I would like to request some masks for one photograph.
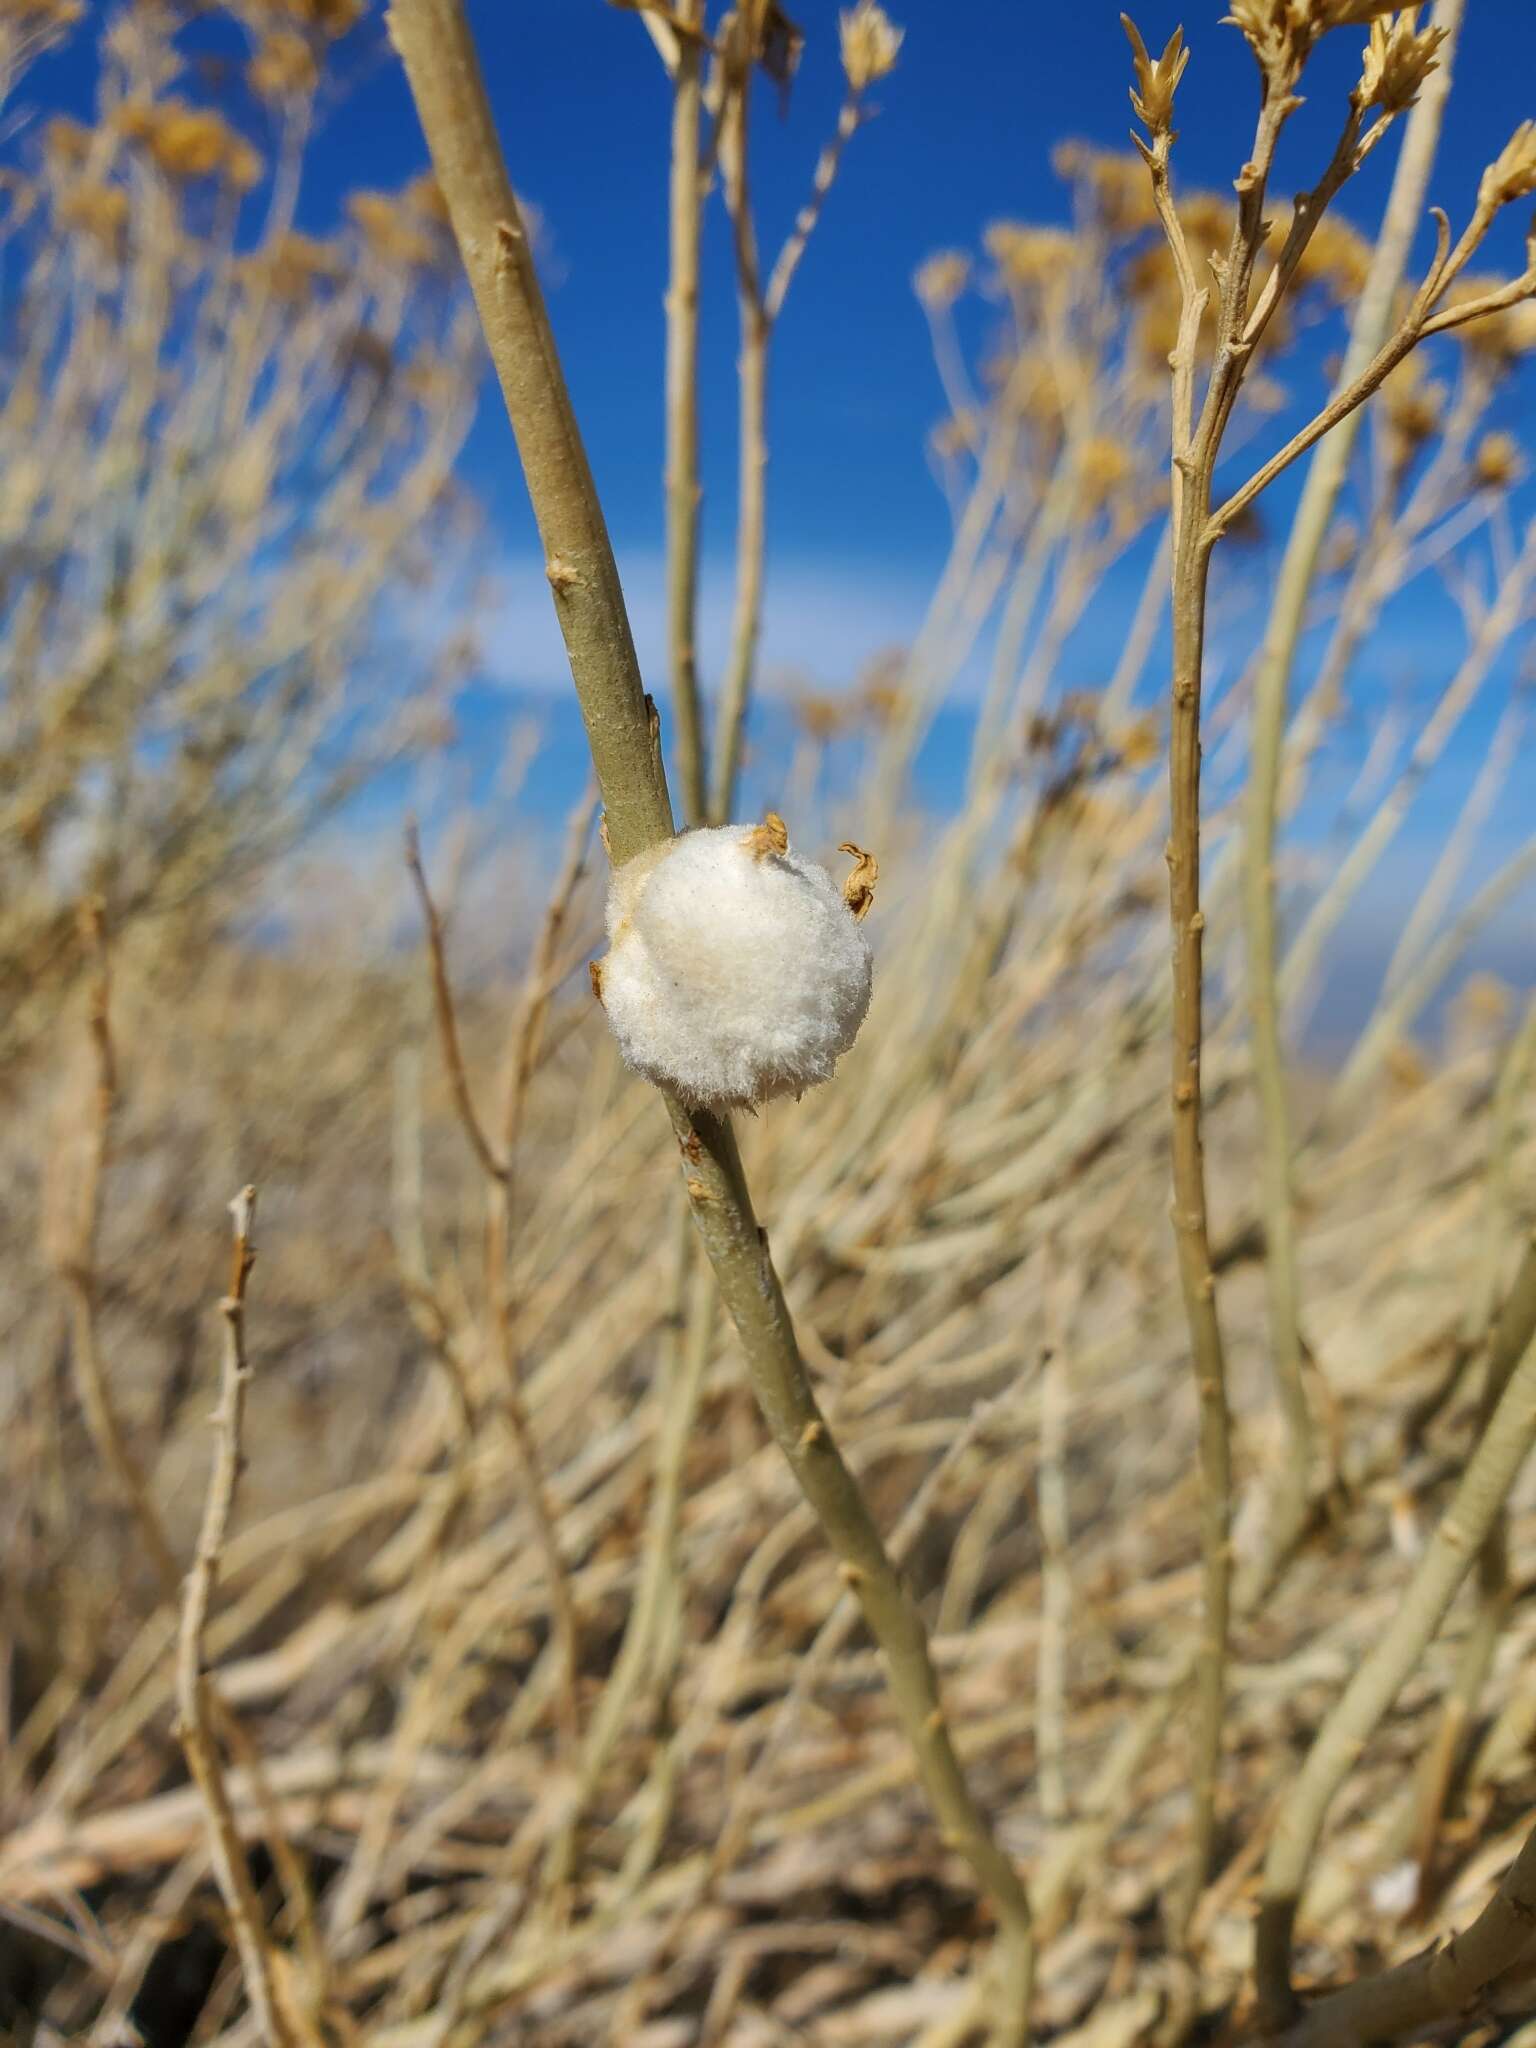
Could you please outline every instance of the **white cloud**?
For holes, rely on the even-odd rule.
[[[885,574],[845,563],[769,560],[758,670],[765,690],[787,675],[821,691],[848,687],[871,657],[914,637],[928,593],[920,578]],[[479,628],[483,680],[505,688],[542,694],[569,689],[569,675],[541,558],[531,555],[506,557],[492,573],[493,598]],[[664,560],[657,552],[621,552],[620,571],[642,671],[658,695],[666,688],[667,656]],[[734,586],[729,564],[705,562],[699,593],[698,650],[705,685],[713,687],[726,664]],[[411,631],[426,641],[441,624],[429,608],[411,621]]]

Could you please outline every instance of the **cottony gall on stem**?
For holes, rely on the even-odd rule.
[[[872,899],[877,864],[850,844],[858,863],[841,892],[825,869],[791,852],[784,820],[770,812],[760,826],[738,824],[686,832],[622,864],[613,874],[606,908],[610,951],[593,967],[593,980],[625,1061],[634,1071],[695,1105],[718,1109],[748,1106],[802,1091],[831,1077],[838,1059],[852,1045],[870,1003],[873,960],[860,924]]]

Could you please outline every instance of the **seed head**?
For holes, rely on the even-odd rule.
[[[1241,29],[1268,81],[1280,91],[1294,84],[1319,37],[1333,28],[1365,25],[1395,11],[1400,0],[1229,0],[1230,13],[1223,19]]]
[[[941,311],[954,303],[964,291],[969,280],[970,260],[960,251],[941,251],[926,259],[914,273],[913,288],[921,304],[930,311]]]
[[[1495,208],[1536,193],[1536,120],[1529,119],[1521,123],[1494,163],[1485,170],[1479,186],[1479,206],[1487,208]]]
[[[1417,31],[1418,6],[1409,6],[1389,22],[1382,17],[1371,21],[1358,96],[1362,107],[1378,106],[1390,114],[1412,106],[1425,79],[1437,66],[1437,52],[1450,31],[1442,27],[1430,27],[1421,32]]]
[[[1485,434],[1474,452],[1473,464],[1474,474],[1480,487],[1492,490],[1505,490],[1519,480],[1523,472],[1520,447],[1512,435],[1505,431],[1497,430]]]
[[[1166,134],[1171,141],[1173,134],[1171,123],[1174,94],[1188,62],[1189,53],[1184,44],[1182,27],[1176,28],[1159,59],[1152,61],[1138,29],[1127,14],[1121,14],[1121,21],[1132,47],[1136,84],[1129,93],[1135,115],[1155,138]]]
[[[850,92],[861,94],[872,84],[887,76],[895,66],[905,31],[894,26],[877,0],[858,0],[857,6],[841,12],[839,20],[841,57]]]

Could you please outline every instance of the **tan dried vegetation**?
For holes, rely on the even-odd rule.
[[[0,1714],[0,2023],[16,2041],[384,2048],[1130,2043],[1509,2041],[1536,2000],[1530,1441],[1536,1408],[1536,1008],[1482,975],[1427,1029],[1436,991],[1536,868],[1530,837],[1468,889],[1474,838],[1523,771],[1516,691],[1345,1056],[1315,1072],[1294,1051],[1343,926],[1532,613],[1536,563],[1516,398],[1536,350],[1531,277],[1468,274],[1500,211],[1536,189],[1531,129],[1501,149],[1418,285],[1408,275],[1459,5],[1394,11],[1374,0],[1231,0],[1259,70],[1258,124],[1233,195],[1179,190],[1173,129],[1202,118],[1198,47],[1131,45],[1139,155],[1060,146],[1067,226],[999,220],[916,271],[945,411],[927,446],[953,532],[920,632],[841,691],[799,690],[789,751],[745,757],[767,557],[768,351],[825,205],[859,205],[856,133],[916,54],[871,0],[803,59],[841,65],[846,99],[789,238],[761,263],[748,106],[791,88],[804,39],[775,1],[633,0],[672,102],[666,398],[670,704],[686,823],[728,810],[746,762],[761,851],[838,845],[879,960],[873,1012],[834,1084],[732,1130],[626,1076],[582,972],[601,930],[592,798],[553,852],[508,831],[527,749],[474,814],[413,770],[431,830],[400,859],[315,828],[366,776],[438,739],[470,616],[454,470],[482,361],[455,269],[462,248],[540,519],[612,856],[627,860],[672,829],[665,774],[519,208],[504,178],[459,0],[395,0],[391,19],[436,167],[398,192],[354,191],[328,235],[295,226],[303,141],[359,0],[239,0],[250,122],[200,92],[177,10],[142,0],[99,23],[100,116],[7,131],[5,382],[0,392],[0,1074],[3,1078],[5,1696]],[[742,343],[738,589],[728,661],[711,692],[697,651],[700,222],[725,204]],[[1316,44],[1336,32],[1362,46],[1338,151],[1290,207],[1266,190],[1275,147]],[[980,674],[975,736],[958,814],[919,813],[913,763],[959,679]],[[1449,618],[1447,668],[1398,703],[1366,681],[1431,584]],[[11,92],[82,10],[38,3],[0,9]],[[1388,131],[1403,138],[1379,235],[1329,209]],[[1341,337],[1335,393],[1312,418],[1293,351],[1312,328]],[[1082,674],[1083,620],[1123,604],[1113,672]],[[1301,457],[1308,477],[1294,511],[1256,502]]]

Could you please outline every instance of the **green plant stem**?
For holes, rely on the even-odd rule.
[[[461,0],[394,0],[389,18],[480,310],[551,567],[551,582],[608,818],[611,854],[621,862],[672,834],[670,806],[608,538],[496,136]],[[739,1337],[759,1406],[839,1561],[886,1661],[891,1694],[946,1841],[967,1860],[999,1921],[991,2033],[998,2048],[1020,2048],[1027,2038],[1034,1947],[1027,1895],[1016,1868],[997,1844],[959,1763],[940,1702],[925,1630],[882,1543],[870,1510],[817,1407],[763,1232],[759,1230],[729,1123],[668,1099],[693,1217]]]
[[[1172,658],[1169,772],[1170,828],[1167,850],[1173,974],[1171,1052],[1173,1228],[1199,1411],[1198,1448],[1201,1478],[1202,1620],[1196,1659],[1196,1720],[1192,1774],[1193,1817],[1190,1867],[1171,1917],[1182,1935],[1208,1875],[1214,1852],[1231,1594],[1231,1462],[1225,1360],[1211,1261],[1202,1129],[1203,928],[1200,894],[1200,707],[1210,546],[1205,531],[1215,444],[1194,423],[1195,349],[1208,294],[1197,286],[1169,191],[1166,131],[1148,156],[1155,199],[1179,274],[1182,306],[1178,339],[1172,359]]]
[[[1429,1643],[1499,1519],[1504,1500],[1536,1438],[1536,1242],[1532,1238],[1500,1316],[1490,1346],[1486,1383],[1493,1411],[1475,1451],[1386,1631],[1358,1669],[1319,1731],[1298,1777],[1280,1807],[1265,1866],[1256,1938],[1256,1968],[1261,2017],[1269,2030],[1278,2031],[1294,2020],[1297,2005],[1290,1979],[1292,1937],[1302,1884],[1334,1796]]]
[[[814,1396],[764,1233],[758,1228],[731,1127],[710,1114],[668,1104],[684,1161],[694,1215],[727,1307],[742,1339],[751,1384],[766,1422],[813,1510],[885,1659],[891,1694],[946,1841],[970,1866],[999,1919],[997,2043],[1023,2043],[1034,1967],[1029,1903],[1016,1869],[998,1845],[969,1788],[943,1712],[925,1630],[894,1568],[857,1483],[842,1457]]]
[[[1356,412],[1322,443],[1310,465],[1283,558],[1254,682],[1253,721],[1244,844],[1244,912],[1248,957],[1248,1001],[1261,1132],[1261,1211],[1265,1232],[1271,1367],[1289,1441],[1285,1467],[1278,1483],[1268,1557],[1284,1554],[1307,1512],[1314,1438],[1304,1376],[1291,1171],[1292,1150],[1278,984],[1274,868],[1290,682],[1312,587],[1361,420]],[[1377,353],[1394,322],[1395,300],[1419,226],[1449,83],[1451,47],[1465,0],[1440,0],[1433,20],[1452,32],[1407,124],[1383,225],[1355,314],[1338,389],[1347,388]]]

